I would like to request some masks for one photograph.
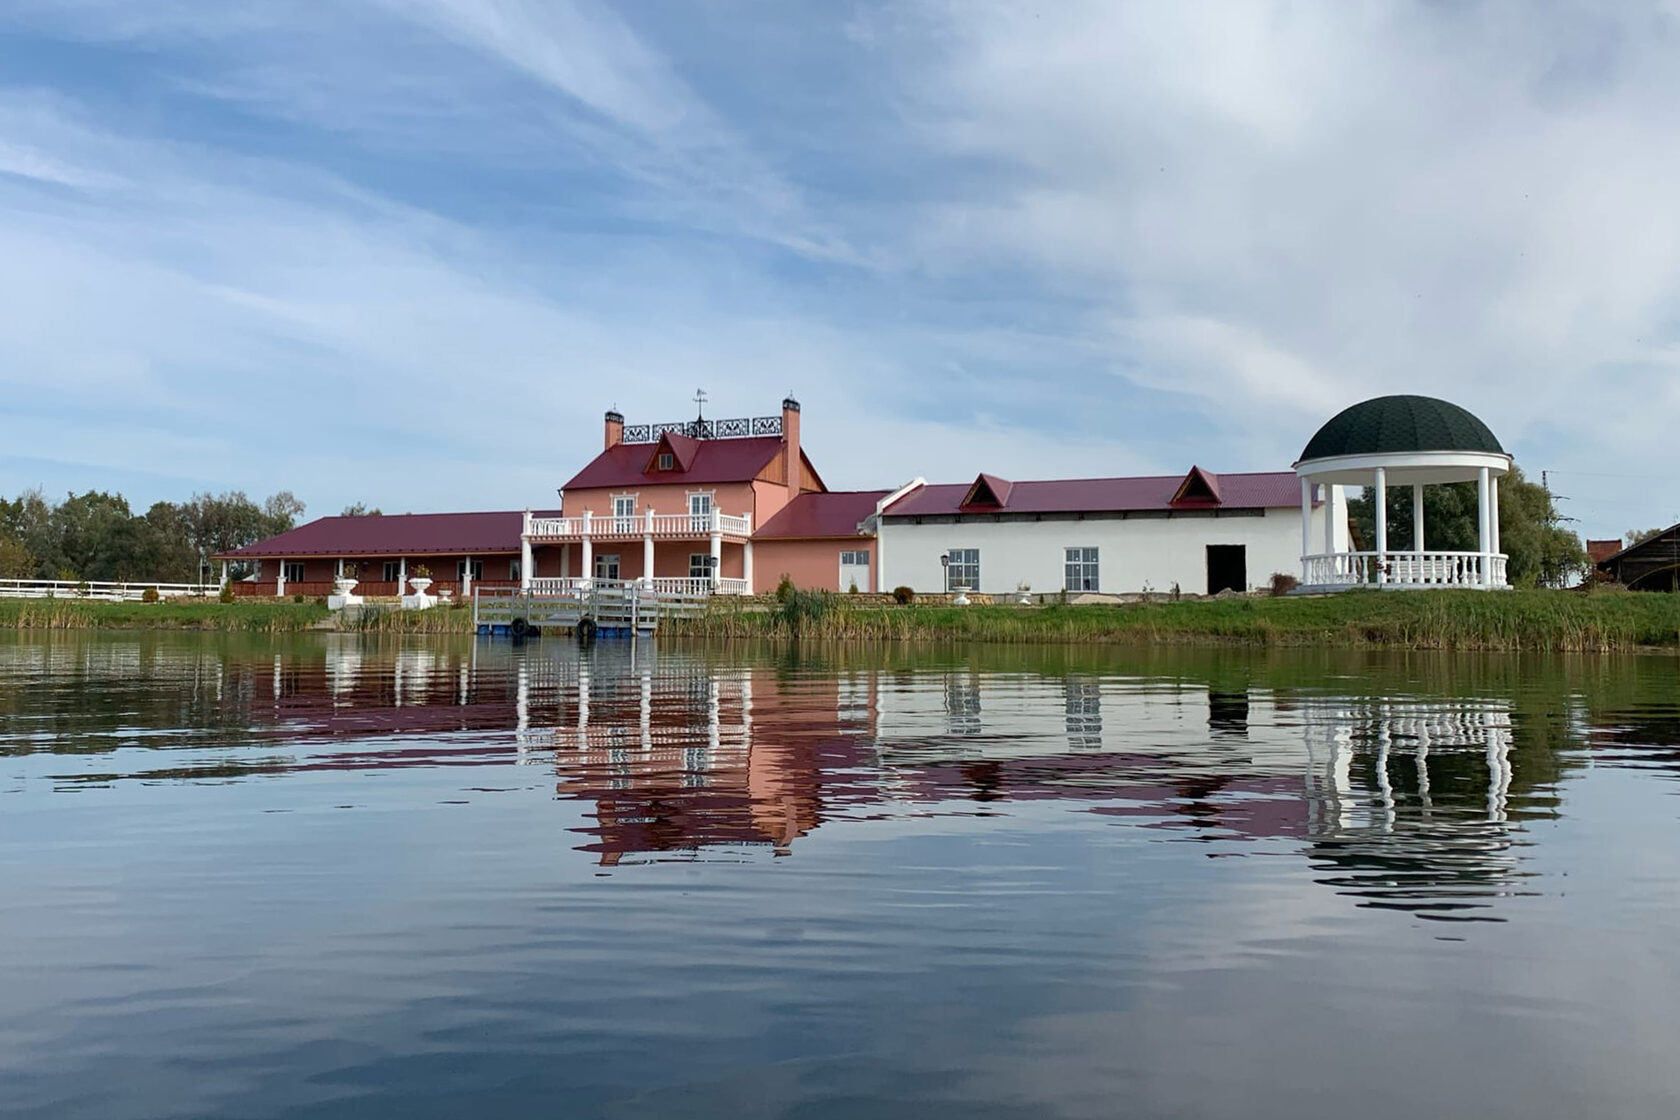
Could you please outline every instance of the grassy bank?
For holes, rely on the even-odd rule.
[[[282,601],[190,602],[177,601],[156,603],[83,601],[66,599],[0,599],[0,629],[105,629],[276,632],[302,631],[322,622],[329,614],[324,604]]]
[[[120,603],[66,599],[0,600],[0,629],[110,630],[179,630],[276,633],[323,629],[373,633],[463,634],[472,632],[472,610],[465,608],[440,608],[422,612],[402,611],[392,607],[370,607],[357,614],[333,614],[320,602],[275,601]]]
[[[1217,600],[1108,606],[988,607],[854,606],[844,596],[802,597],[802,610],[752,610],[719,599],[705,615],[671,624],[672,632],[702,637],[754,638],[802,636],[839,640],[1028,643],[1177,642],[1466,650],[1601,651],[1680,647],[1680,595],[1534,591],[1501,592],[1357,592],[1331,596]]]

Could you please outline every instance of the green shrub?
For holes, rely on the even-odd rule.
[[[786,598],[782,600],[778,613],[789,630],[797,635],[807,623],[818,623],[829,613],[832,595],[824,590],[791,590]]]
[[[222,585],[217,596],[218,600],[222,603],[233,603],[237,598],[233,581],[229,580]]]
[[[300,604],[305,602],[305,596],[300,593],[298,594],[294,594],[292,602]]]
[[[796,587],[788,574],[782,573],[774,594],[778,603],[786,604],[796,591]]]
[[[148,587],[143,590],[141,597],[141,601],[145,603],[156,603],[160,601],[160,596],[157,588],[153,587]]]
[[[908,605],[913,603],[916,597],[913,589],[905,585],[901,585],[894,588],[891,594],[895,602],[900,605]]]

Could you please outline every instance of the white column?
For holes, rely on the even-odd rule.
[[[711,588],[715,591],[718,585],[718,581],[721,577],[721,538],[720,511],[714,504],[710,516],[710,555],[712,559],[711,570]]]
[[[343,566],[343,560],[342,557],[335,559],[335,582],[343,578],[344,571]]]
[[[1339,497],[1337,485],[1326,482],[1323,486],[1324,498],[1323,506],[1324,514],[1324,554],[1335,554],[1338,550],[1336,536],[1337,514]]]
[[[1485,587],[1489,582],[1491,542],[1489,530],[1490,474],[1489,468],[1485,466],[1478,471],[1478,548],[1480,559],[1479,583]]]
[[[1498,476],[1492,476],[1490,482],[1491,512],[1491,539],[1492,543],[1491,552],[1496,555],[1501,554],[1500,523],[1499,481]]]
[[[655,575],[655,542],[654,537],[655,515],[653,508],[649,507],[645,513],[645,524],[643,542],[643,575],[644,585],[651,589]]]
[[[1423,487],[1422,483],[1414,483],[1412,488],[1413,494],[1413,523],[1414,527],[1413,542],[1414,551],[1421,553],[1425,551],[1424,506]]]
[[[528,508],[524,513],[521,544],[520,577],[521,592],[528,592],[533,578],[534,551],[530,535],[531,514]]]
[[[464,559],[460,591],[462,599],[470,598],[472,577],[472,557],[467,555]]]
[[[399,557],[399,581],[398,593],[399,597],[409,593],[407,581],[406,556]]]
[[[1386,570],[1388,544],[1387,531],[1387,512],[1386,505],[1387,495],[1386,472],[1385,468],[1379,467],[1374,470],[1375,494],[1375,523],[1377,562],[1377,580],[1379,584],[1387,582]]]
[[[746,582],[748,594],[752,594],[754,574],[753,567],[753,544],[749,539],[744,545],[743,559],[744,569],[743,574]]]
[[[1302,544],[1302,583],[1312,583],[1311,567],[1308,557],[1311,552],[1311,532],[1312,484],[1308,478],[1302,477],[1300,481],[1301,498]]]
[[[222,560],[220,567],[220,576],[219,587],[225,587],[228,582],[228,570],[229,566],[227,560]]]
[[[285,593],[285,566],[286,562],[284,558],[277,559],[277,572],[276,597],[283,597]]]
[[[593,575],[592,511],[585,510],[582,517],[581,534],[581,565],[580,578],[585,581],[584,586],[590,586]]]

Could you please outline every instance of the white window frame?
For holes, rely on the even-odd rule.
[[[693,491],[687,493],[686,497],[692,532],[710,533],[713,512],[716,507],[715,498],[715,491]],[[704,510],[696,510],[697,503],[704,503]]]
[[[1100,587],[1100,549],[1092,546],[1065,546],[1064,551],[1064,590],[1071,592],[1097,592]],[[1076,568],[1079,572],[1075,578]]]
[[[946,554],[950,562],[946,567],[946,592],[952,592],[959,586],[968,591],[978,591],[980,576],[980,548],[952,548],[947,550]],[[972,572],[972,577],[959,585],[958,581],[954,578],[960,567],[965,573]],[[959,562],[959,554],[965,557]]]
[[[471,578],[474,583],[483,579],[483,560],[472,560]],[[457,560],[457,572],[456,577],[458,583],[466,578],[468,560]]]
[[[707,579],[711,578],[710,553],[694,553],[690,552],[689,557],[688,578],[693,579]]]
[[[636,529],[636,519],[638,504],[638,494],[618,494],[611,497],[612,507],[613,531],[619,533],[633,533]],[[624,502],[629,504],[629,512],[623,512],[620,507]]]
[[[306,568],[304,561],[282,561],[282,578],[285,583],[299,583],[306,582],[305,577]]]
[[[398,560],[388,560],[383,562],[382,570],[383,582],[396,583],[401,579],[403,566],[402,561]]]
[[[593,558],[594,568],[591,578],[610,580],[620,580],[621,564],[621,554],[615,553],[596,553]]]

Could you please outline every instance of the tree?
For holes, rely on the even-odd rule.
[[[0,579],[35,579],[38,561],[21,542],[7,535],[0,535]]]
[[[267,521],[268,535],[277,535],[294,528],[307,507],[289,491],[280,491],[266,499],[263,505],[263,513]]]
[[[382,516],[382,511],[377,508],[369,508],[365,503],[358,502],[343,508],[340,517]]]
[[[1661,528],[1654,528],[1643,530],[1629,530],[1625,535],[1626,546],[1631,547],[1657,536],[1667,530]]]
[[[1507,579],[1516,586],[1562,586],[1575,574],[1586,571],[1590,564],[1578,535],[1564,527],[1553,497],[1546,489],[1527,480],[1515,466],[1499,483],[1499,523],[1501,550],[1507,555]],[[1437,551],[1475,551],[1479,544],[1476,483],[1456,483],[1424,487],[1425,549]],[[1411,489],[1396,486],[1388,491],[1388,537],[1391,550],[1408,551],[1414,538]],[[1367,488],[1348,505],[1355,532],[1366,548],[1375,548],[1375,501],[1373,488]]]

